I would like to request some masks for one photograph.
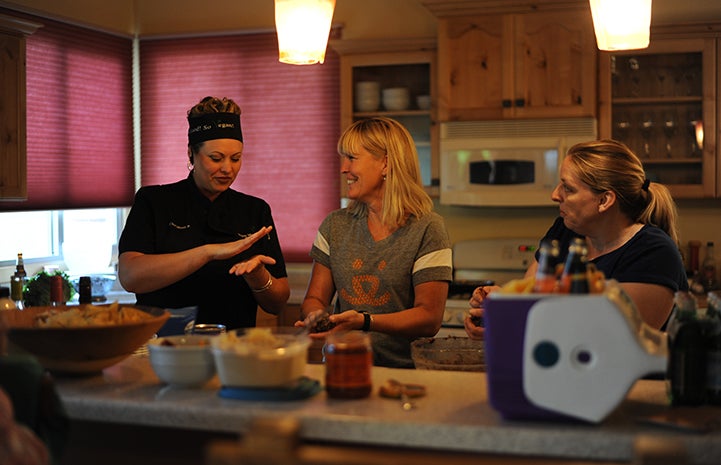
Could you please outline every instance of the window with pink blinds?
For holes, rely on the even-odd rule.
[[[131,91],[132,40],[50,20],[0,9],[3,13],[30,19],[44,26],[26,39],[26,112],[28,199],[24,201],[0,201],[0,211],[17,211],[126,206],[131,203],[134,191]]]
[[[171,183],[187,177],[187,110],[205,96],[230,97],[240,105],[244,141],[243,166],[232,188],[264,199],[271,207],[286,261],[310,261],[308,254],[320,223],[329,212],[339,207],[339,157],[335,149],[339,134],[339,60],[337,54],[328,49],[324,65],[296,66],[279,63],[275,33],[181,39],[140,40],[141,148],[141,183],[145,185]]]

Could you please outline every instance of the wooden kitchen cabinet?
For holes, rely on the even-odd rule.
[[[435,41],[421,40],[409,42],[396,43],[392,40],[381,46],[369,44],[353,44],[353,46],[336,42],[333,47],[341,54],[340,62],[341,96],[341,128],[345,129],[356,120],[376,116],[386,116],[397,120],[409,130],[415,142],[419,158],[423,183],[430,195],[438,196],[439,175],[437,126],[435,122],[435,88],[434,84],[435,66]],[[409,102],[407,108],[400,110],[389,110],[385,108],[381,96],[378,108],[372,111],[363,111],[356,106],[356,85],[360,82],[377,82],[381,94],[383,89],[405,87],[409,92]],[[420,96],[430,96],[430,107],[420,108],[416,99]],[[341,179],[341,193],[343,197],[346,189],[345,179]]]
[[[687,39],[652,39],[648,49],[600,54],[599,68],[599,135],[604,138],[610,137],[624,142],[640,157],[650,180],[665,184],[676,198],[704,198],[720,196],[718,155],[716,150],[717,78],[716,38],[692,38]]]
[[[0,135],[0,199],[13,200],[22,200],[27,198],[26,136],[26,119],[25,38],[36,31],[42,25],[6,15],[0,15],[0,109]]]
[[[596,116],[596,63],[597,51],[590,12],[588,8],[528,13],[440,17],[438,28],[438,114],[440,121]]]

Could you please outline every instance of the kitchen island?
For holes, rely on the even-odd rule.
[[[93,463],[92,453],[105,454],[102,462],[108,464],[108,455],[131,451],[140,459],[145,451],[157,454],[169,463],[188,463],[188,448],[195,448],[201,458],[204,445],[214,440],[227,440],[244,436],[257,419],[295,419],[299,426],[298,434],[300,443],[401,449],[431,454],[446,453],[455,460],[447,463],[470,463],[491,455],[555,458],[572,461],[608,461],[616,463],[630,462],[634,455],[634,441],[641,436],[658,437],[668,444],[676,443],[684,447],[690,464],[721,464],[721,430],[717,426],[706,432],[684,431],[650,424],[648,420],[654,415],[674,413],[701,423],[706,418],[721,418],[721,409],[713,407],[686,409],[669,409],[664,381],[640,380],[634,385],[624,402],[600,424],[505,421],[488,403],[484,373],[393,369],[373,367],[374,391],[369,398],[357,400],[328,399],[323,391],[303,400],[285,401],[236,400],[220,397],[217,376],[201,388],[177,388],[163,385],[152,371],[147,355],[134,355],[94,376],[84,377],[56,377],[56,386],[73,425],[67,463]],[[390,378],[406,383],[418,383],[427,386],[427,396],[415,400],[412,408],[405,410],[399,400],[380,397],[377,388]],[[307,364],[306,377],[323,382],[324,365]],[[140,436],[155,434],[144,452]],[[167,463],[155,456],[135,463]]]

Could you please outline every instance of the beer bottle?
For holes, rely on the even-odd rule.
[[[707,310],[706,365],[706,402],[713,405],[721,406],[721,292],[708,292]]]
[[[11,278],[11,298],[15,303],[17,310],[24,310],[24,299],[23,295],[24,287],[24,283],[20,276],[14,274]]]
[[[91,278],[88,276],[80,276],[78,284],[79,304],[88,304],[92,302],[92,287]]]
[[[674,298],[674,308],[668,328],[668,356],[667,377],[672,405],[700,405],[705,402],[706,386],[706,344],[703,327],[696,314],[697,310],[697,305],[695,297],[687,291],[677,291]]]
[[[701,274],[703,287],[705,292],[713,291],[719,289],[719,284],[716,272],[716,263],[714,251],[714,242],[708,241],[706,247],[706,254],[702,264],[702,270]]]
[[[27,274],[24,265],[23,253],[18,253],[17,256],[16,265],[16,269],[14,275],[20,277],[24,284],[27,279]]]
[[[562,284],[562,292],[574,294],[585,294],[589,293],[589,287],[587,275],[587,249],[585,239],[581,238],[574,238],[569,246],[569,250],[561,280]]]
[[[538,267],[536,272],[533,293],[551,293],[556,291],[558,286],[558,280],[556,274],[556,266],[559,259],[559,242],[556,240],[545,240],[540,243],[539,252]]]

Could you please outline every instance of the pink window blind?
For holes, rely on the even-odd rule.
[[[187,176],[187,110],[205,96],[230,97],[240,105],[244,140],[243,166],[232,188],[264,199],[271,207],[286,261],[311,261],[308,255],[320,222],[331,211],[339,207],[339,157],[335,149],[339,134],[339,58],[329,49],[324,65],[296,66],[278,63],[276,34],[264,33],[215,37],[151,40],[141,40],[140,49],[141,88],[141,169],[143,185],[172,183]]]
[[[26,40],[27,148],[28,199],[24,201],[0,201],[0,211],[42,210],[125,206],[131,204],[134,191],[131,91],[132,40],[7,10],[0,11],[7,14],[30,19],[44,25]]]

